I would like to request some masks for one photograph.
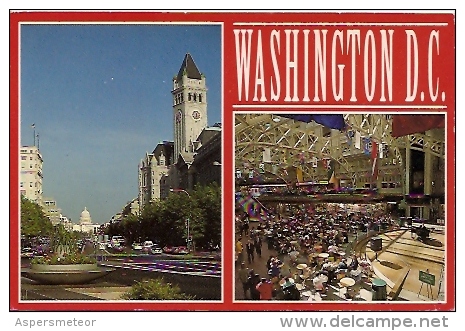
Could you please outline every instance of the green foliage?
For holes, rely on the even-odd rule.
[[[179,287],[170,283],[165,283],[163,279],[155,278],[157,279],[145,279],[140,282],[138,282],[131,287],[130,291],[122,295],[122,299],[127,300],[193,300],[195,297],[182,293]]]
[[[51,231],[53,227],[51,222],[45,215],[43,211],[41,206],[36,203],[31,201],[23,196],[21,196],[21,203],[20,207],[21,217],[21,235],[28,237],[43,236],[47,236]]]
[[[97,262],[95,258],[75,252],[73,253],[66,253],[62,255],[55,254],[46,256],[35,257],[31,260],[31,264],[57,265],[78,264],[93,264]]]
[[[186,220],[189,219],[190,234],[194,241],[197,248],[207,248],[210,244],[214,246],[221,244],[221,188],[216,184],[212,184],[207,186],[196,186],[193,191],[189,192],[189,195],[182,192],[171,192],[166,199],[152,202],[151,204],[146,205],[139,217],[131,214],[124,217],[122,221],[112,224],[108,227],[107,234],[111,235],[122,235],[127,239],[127,243],[130,244],[136,241],[153,240],[158,241],[161,246],[168,245],[186,245],[187,233],[186,224]]]

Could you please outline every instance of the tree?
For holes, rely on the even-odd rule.
[[[182,293],[180,289],[177,285],[169,283],[165,283],[163,279],[156,278],[154,279],[145,279],[140,282],[138,282],[131,287],[130,291],[122,295],[122,299],[127,300],[191,300],[195,299],[195,297]]]
[[[21,195],[21,205],[20,209],[21,213],[21,235],[28,237],[42,236],[46,236],[50,234],[53,228],[51,221],[46,217],[43,211],[41,206]]]
[[[188,194],[180,192],[174,192],[168,195],[167,199],[154,201],[144,207],[140,216],[131,214],[124,216],[122,221],[111,225],[107,232],[108,233],[123,235],[129,243],[139,240],[154,240],[162,246],[169,245],[178,246],[187,244],[187,219],[189,219],[189,234],[193,239],[197,247],[207,248],[221,244],[221,231],[222,227],[221,218],[221,188],[215,183],[205,186],[196,186],[193,191]]]
[[[215,246],[217,245],[221,245],[221,230],[222,226],[221,217],[221,188],[215,183],[205,186],[197,186],[193,192],[192,195],[196,204],[196,208],[201,212],[195,224],[194,222],[194,239],[198,247],[208,248],[211,245]]]

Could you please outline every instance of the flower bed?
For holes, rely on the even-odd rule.
[[[36,257],[31,260],[31,265],[77,265],[84,264],[82,265],[92,264],[96,264],[97,260],[93,257],[78,253],[64,253],[66,254],[59,255],[55,254],[51,255]]]

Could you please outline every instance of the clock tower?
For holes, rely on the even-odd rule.
[[[171,91],[173,100],[174,138],[174,163],[178,159],[179,155],[193,153],[195,150],[198,138],[203,129],[207,127],[207,101],[206,94],[207,90],[205,77],[198,69],[191,55],[187,52],[178,73],[173,79],[173,90]]]

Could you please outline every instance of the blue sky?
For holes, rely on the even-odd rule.
[[[20,129],[21,146],[34,144],[34,134],[30,124],[34,124],[44,162],[43,169],[43,181],[44,197],[54,198],[64,214],[77,223],[82,210],[87,207],[95,223],[103,223],[119,212],[126,203],[138,195],[138,164],[147,152],[151,152],[159,141],[173,140],[173,129],[171,99],[172,79],[178,72],[185,54],[190,53],[200,71],[206,75],[208,91],[208,125],[221,121],[221,26],[210,25],[22,25],[20,53],[21,86]]]

